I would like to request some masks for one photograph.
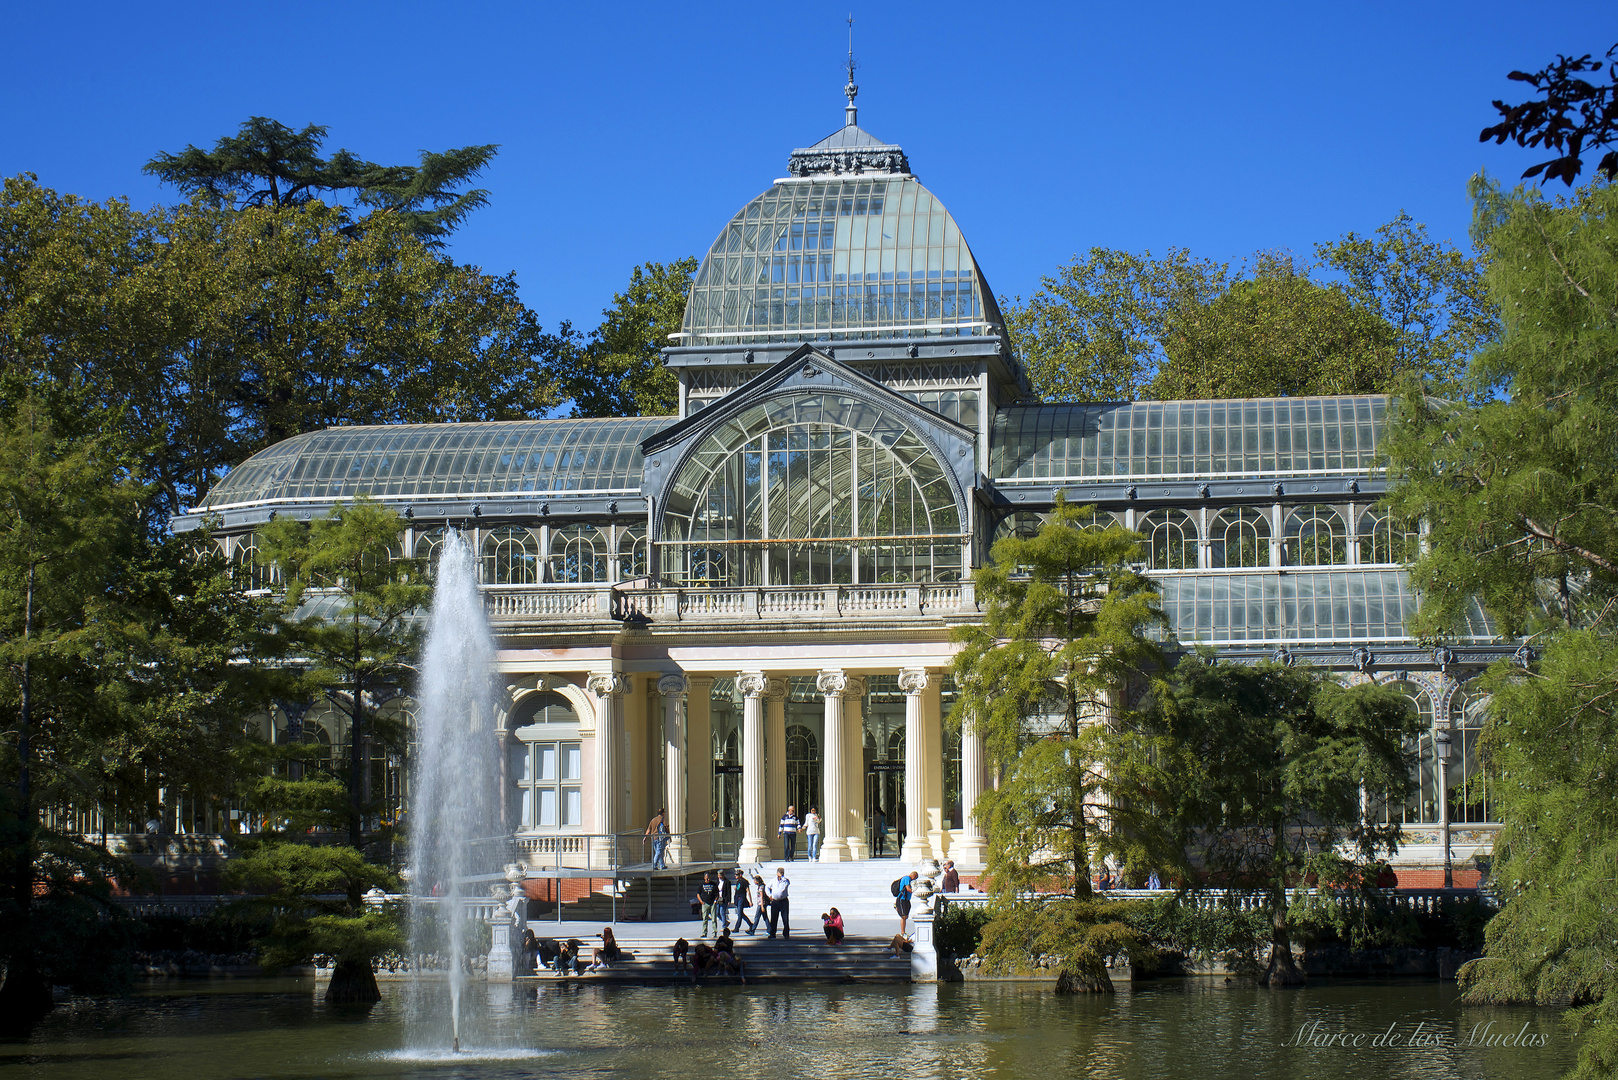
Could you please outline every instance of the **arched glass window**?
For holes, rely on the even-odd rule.
[[[606,534],[594,526],[576,524],[553,530],[551,536],[551,560],[553,581],[578,584],[604,582],[608,580],[608,544]]]
[[[1412,767],[1411,778],[1414,786],[1401,805],[1379,797],[1369,799],[1372,819],[1387,824],[1429,824],[1439,821],[1437,760],[1432,737],[1434,713],[1432,700],[1427,691],[1414,682],[1400,681],[1387,684],[1388,688],[1406,694],[1421,719],[1421,733],[1416,739],[1417,762]]]
[[[991,544],[1006,536],[1017,536],[1024,539],[1033,537],[1051,518],[1050,512],[1030,511],[1016,511],[1002,518],[997,524],[991,539]],[[1103,530],[1117,523],[1117,519],[1109,512],[1097,510],[1075,524],[1080,528]]]
[[[1414,560],[1418,550],[1418,534],[1396,522],[1390,513],[1371,510],[1361,515],[1358,530],[1359,556],[1361,564],[1403,564]]]
[[[485,535],[482,546],[484,561],[484,582],[488,584],[534,584],[540,580],[538,543],[532,533],[523,528],[506,527],[490,531]]]
[[[648,563],[647,559],[648,547],[645,527],[635,526],[619,530],[617,540],[618,580],[626,580],[646,576],[648,572]]]
[[[1288,519],[1285,541],[1285,561],[1288,566],[1316,566],[1343,565],[1347,563],[1347,532],[1342,517],[1330,506],[1315,505],[1295,508]]]
[[[1233,508],[1222,511],[1210,524],[1210,550],[1211,566],[1215,568],[1244,568],[1270,566],[1270,543],[1272,536],[1270,519],[1263,511],[1249,508]]]
[[[1197,529],[1194,521],[1187,513],[1177,510],[1160,510],[1147,515],[1138,530],[1147,536],[1148,544],[1148,565],[1157,570],[1174,570],[1195,569],[1197,565]]]
[[[1479,743],[1487,714],[1488,698],[1475,688],[1462,688],[1452,697],[1450,710],[1451,754],[1448,765],[1448,787],[1447,794],[1450,821],[1470,823],[1494,820],[1492,792],[1485,769],[1479,755]]]
[[[787,802],[797,808],[800,819],[806,814],[810,806],[819,806],[821,777],[820,757],[817,738],[809,726],[793,725],[786,728],[786,764]]]
[[[663,579],[676,583],[726,585],[802,585],[958,580],[962,570],[963,518],[948,475],[922,441],[891,411],[846,394],[793,394],[748,407],[698,443],[668,489],[660,545]]]
[[[546,691],[521,698],[507,722],[508,729],[525,737],[512,746],[510,768],[516,803],[513,824],[526,830],[579,830],[583,824],[582,779],[582,742],[577,736],[578,718],[567,698],[558,693]]]
[[[257,533],[237,541],[230,559],[232,577],[238,588],[251,591],[269,590],[274,580],[273,568],[260,557]]]
[[[443,526],[416,533],[414,556],[428,578],[432,577],[436,570],[436,564],[445,540],[446,530]]]

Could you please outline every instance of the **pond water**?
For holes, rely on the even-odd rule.
[[[1321,982],[1300,990],[1274,992],[1215,981],[1170,980],[1107,996],[1057,996],[1034,985],[630,987],[558,982],[525,987],[472,985],[465,1053],[406,1049],[408,1021],[440,1016],[446,988],[383,984],[384,1002],[363,1011],[324,1007],[310,981],[288,980],[153,982],[131,1000],[78,1002],[55,1011],[27,1042],[0,1042],[0,1080],[88,1078],[385,1077],[502,1078],[579,1076],[729,1078],[916,1076],[951,1078],[1194,1077],[1198,1080],[1365,1077],[1549,1080],[1570,1068],[1575,1051],[1555,1009],[1463,1007],[1452,982]]]

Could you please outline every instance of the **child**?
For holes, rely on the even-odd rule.
[[[690,945],[686,938],[681,937],[674,944],[672,948],[675,973],[690,973],[689,955]]]

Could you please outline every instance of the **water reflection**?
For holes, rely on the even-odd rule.
[[[1389,1077],[1413,1080],[1475,1080],[1480,1076],[1552,1080],[1572,1065],[1573,1049],[1554,1010],[1471,1008],[1459,1005],[1453,983],[1324,984],[1277,993],[1236,985],[1175,981],[1105,997],[1057,997],[1044,988],[1012,984],[921,986],[610,987],[566,981],[470,987],[471,1055],[426,1057],[403,1052],[405,1019],[425,1004],[407,984],[384,984],[384,1002],[365,1011],[326,1008],[308,983],[157,983],[145,997],[119,1002],[81,1003],[54,1013],[27,1043],[0,1044],[0,1080],[16,1076],[52,1080],[109,1074],[127,1080],[185,1077],[550,1077],[599,1071],[627,1077],[703,1078],[733,1076],[862,1078],[902,1069],[907,1076],[948,1078],[1193,1077],[1260,1080],[1309,1074],[1312,1078]],[[1482,1045],[1474,1031],[1493,1021],[1495,1034],[1546,1045]]]

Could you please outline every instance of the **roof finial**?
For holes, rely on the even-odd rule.
[[[852,32],[853,18],[851,12],[847,20],[849,31],[849,45],[847,61],[847,72],[848,80],[844,90],[848,101],[846,108],[846,126],[852,127],[857,125],[857,108],[854,103],[858,92],[858,87],[854,82],[854,72],[857,65],[854,58],[852,48]]]

